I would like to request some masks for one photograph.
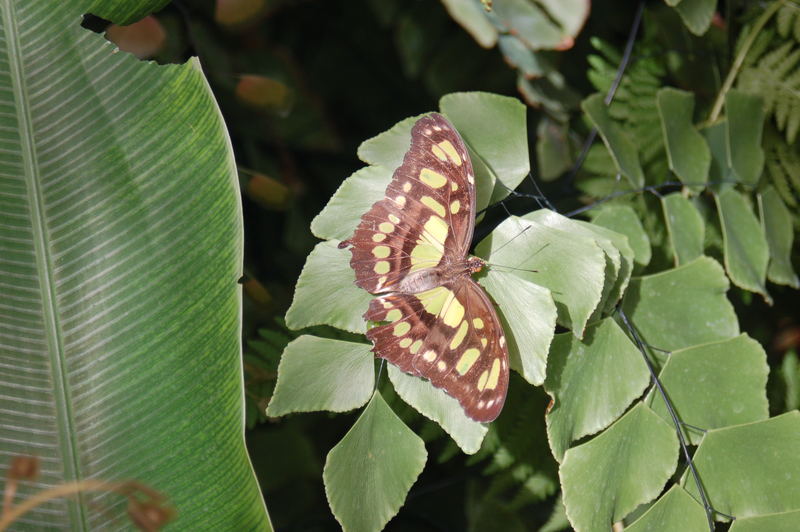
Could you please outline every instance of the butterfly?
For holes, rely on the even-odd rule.
[[[492,303],[486,293],[470,276],[485,266],[483,259],[468,256],[475,223],[476,197],[473,167],[462,138],[449,121],[440,114],[432,113],[418,120],[411,131],[411,144],[385,191],[385,197],[374,204],[362,217],[352,237],[340,243],[339,248],[350,247],[351,255],[350,265],[355,272],[355,284],[375,295],[364,315],[365,320],[383,323],[368,330],[367,337],[373,342],[373,352],[407,373],[424,378],[456,399],[470,418],[482,422],[493,421],[499,414],[505,401],[509,377],[509,358],[505,335]]]

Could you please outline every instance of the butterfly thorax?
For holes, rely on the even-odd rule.
[[[462,276],[469,276],[481,270],[485,264],[483,260],[477,257],[467,257],[462,260],[450,262],[444,261],[434,268],[430,268],[412,272],[403,278],[399,284],[395,286],[387,287],[390,291],[415,294],[426,291],[448,283]]]

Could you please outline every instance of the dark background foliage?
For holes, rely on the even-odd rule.
[[[248,443],[273,522],[278,530],[338,530],[326,502],[321,477],[325,455],[352,425],[355,415],[316,413],[269,420],[263,413],[274,385],[280,351],[295,334],[281,323],[303,263],[316,241],[308,226],[343,180],[363,165],[356,156],[357,145],[405,118],[437,109],[439,97],[450,92],[483,90],[522,98],[517,88],[517,74],[497,48],[484,49],[450,17],[443,4],[436,0],[270,1],[174,0],[161,11],[129,28],[110,28],[101,20],[87,18],[86,25],[96,30],[109,29],[109,37],[123,48],[138,50],[140,56],[170,64],[198,55],[227,123],[240,169],[244,200],[246,241],[245,319]],[[531,530],[550,519],[556,490],[555,465],[544,438],[543,418],[548,399],[540,389],[511,385],[507,409],[523,404],[518,417],[504,416],[492,428],[483,449],[474,456],[463,456],[440,429],[397,401],[389,401],[402,418],[425,439],[431,459],[388,530],[465,530],[468,522],[479,530],[493,512],[514,511]],[[745,2],[721,2],[715,23],[702,38],[689,35],[674,12],[655,0],[648,5],[628,72],[649,61],[680,66],[663,74],[655,86],[672,85],[695,93],[700,106],[710,106],[727,72],[742,25],[749,21]],[[770,307],[753,294],[734,289],[729,293],[743,328],[767,348],[773,372],[769,389],[772,414],[787,410],[787,402],[784,354],[800,340],[800,331],[791,288],[769,286],[776,303]],[[572,47],[548,56],[579,99],[595,91],[587,74],[598,40],[609,50],[623,50],[639,1],[595,0],[588,19]],[[564,171],[562,178],[539,183],[545,195],[563,211],[595,200]],[[524,213],[538,207],[531,198],[520,196],[488,210],[484,231],[510,212]],[[531,107],[528,114],[529,145],[535,154],[537,124],[553,110]],[[589,126],[574,118],[569,145],[573,161]],[[516,459],[512,468],[501,461],[498,440],[511,447],[503,451]],[[580,117],[575,103],[563,107],[571,117]],[[529,194],[536,192],[529,180],[518,189]],[[344,335],[323,327],[316,333],[327,336]],[[532,179],[540,174],[534,159]],[[505,506],[490,504],[503,499]]]

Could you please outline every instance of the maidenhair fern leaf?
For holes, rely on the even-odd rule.
[[[800,49],[795,42],[787,42],[782,45],[765,53],[751,66],[744,69],[739,76],[738,86],[745,91],[758,93],[764,96],[767,114],[772,114],[778,127],[784,134],[789,145],[794,142],[800,129],[800,69],[797,65],[800,61]]]

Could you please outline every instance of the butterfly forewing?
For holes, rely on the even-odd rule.
[[[363,217],[352,238],[342,245],[353,244],[350,264],[356,274],[356,285],[373,293],[387,292],[410,272],[436,267],[445,255],[454,260],[463,258],[468,250],[473,232],[475,199],[473,170],[465,145],[458,134],[445,118],[436,113],[420,118],[412,129],[411,146],[401,165],[394,173],[383,199],[375,203]]]
[[[376,322],[387,322],[369,330],[367,336],[374,344],[374,352],[408,373],[426,378],[458,400],[468,416],[478,421],[491,421],[497,417],[505,400],[509,375],[507,346],[501,325],[490,300],[480,286],[469,275],[480,268],[481,260],[466,258],[473,232],[475,209],[475,189],[472,165],[461,137],[443,116],[434,113],[419,119],[412,129],[410,148],[387,188],[383,199],[377,202],[363,216],[352,238],[341,244],[351,246],[351,265],[355,272],[357,285],[379,296],[371,302],[364,318]]]

